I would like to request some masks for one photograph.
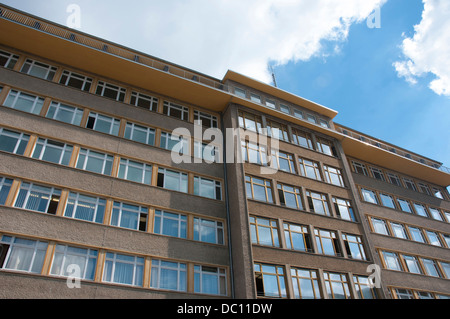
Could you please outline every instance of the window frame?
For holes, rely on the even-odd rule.
[[[3,105],[4,106],[20,111],[38,115],[41,113],[45,99],[40,96],[32,94],[17,90],[11,89],[8,94],[7,98],[4,100]],[[24,107],[17,103],[22,99],[32,103],[31,109],[27,111],[28,106]]]
[[[270,180],[265,179],[248,175],[245,175],[246,191],[247,195],[247,199],[257,200],[258,201],[270,203],[274,204],[274,199],[272,181]],[[259,187],[264,189],[265,199],[256,198],[255,195],[254,185],[255,186]],[[263,183],[259,183],[260,180]],[[249,190],[250,187],[250,192]]]
[[[84,111],[82,108],[80,108],[61,103],[61,102],[52,101],[47,112],[46,117],[47,118],[55,120],[61,122],[78,126],[80,126],[82,119]],[[59,116],[62,111],[74,113],[72,115],[72,119],[69,121],[62,120]]]
[[[266,218],[254,216],[250,216],[249,219],[251,238],[252,244],[274,247],[280,247],[280,240],[278,228],[278,224],[277,220],[273,219]],[[265,238],[269,233],[270,238],[270,242]]]

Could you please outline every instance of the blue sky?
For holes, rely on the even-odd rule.
[[[81,9],[81,31],[100,37],[222,79],[228,69],[271,83],[267,65],[273,63],[278,87],[338,111],[336,122],[441,162],[450,168],[450,21],[450,1],[446,0],[239,0],[175,0],[157,1],[129,0],[126,11],[120,0],[2,0],[5,4],[65,25],[69,15],[66,11],[69,4],[77,4]],[[369,28],[365,20],[379,7],[381,28]]]

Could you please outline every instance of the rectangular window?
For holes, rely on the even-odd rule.
[[[160,147],[171,151],[179,153],[180,155],[185,154],[190,154],[189,149],[189,141],[181,136],[174,135],[170,133],[165,132],[161,132],[160,143]]]
[[[294,161],[294,156],[291,154],[279,151],[274,151],[273,149],[272,154],[272,160],[276,165],[278,169],[287,172],[295,174],[296,172]]]
[[[199,196],[220,200],[222,199],[222,191],[221,182],[197,176],[194,176],[194,194]]]
[[[414,296],[411,290],[407,289],[401,289],[395,288],[397,289],[394,289],[397,299],[414,299]]]
[[[273,109],[277,108],[276,107],[276,103],[273,101],[269,99],[266,99],[265,101],[265,105],[270,108]]]
[[[255,280],[256,284],[257,296],[276,298],[286,298],[287,296],[286,284],[285,280],[284,269],[282,266],[269,265],[265,264],[254,264],[254,268]]]
[[[286,105],[280,104],[280,111],[287,114],[290,114],[290,107]]]
[[[386,267],[387,269],[394,270],[402,271],[403,270],[401,265],[400,260],[397,253],[383,251],[382,253]]]
[[[75,125],[80,126],[83,114],[83,109],[67,105],[57,102],[52,102],[47,113],[46,117],[66,123]]]
[[[284,233],[286,244],[287,249],[299,250],[300,251],[311,252],[313,251],[310,234],[309,233],[308,227],[302,225],[298,225],[289,223],[283,223]]]
[[[188,192],[188,178],[187,174],[163,168],[158,168],[157,186],[172,190],[178,191],[186,193]]]
[[[106,204],[106,200],[101,198],[89,196],[82,194],[70,192],[67,202],[64,215],[65,217],[83,220],[93,222],[99,223],[103,223],[104,216]]]
[[[250,93],[250,100],[258,103],[261,103],[261,97],[259,95],[252,93]]]
[[[370,167],[370,171],[371,171],[373,177],[378,180],[383,181],[385,181],[385,178],[382,170],[378,169],[379,168]]]
[[[442,277],[436,262],[434,260],[422,258],[422,263],[424,266],[426,274],[430,276],[437,277]]]
[[[129,122],[127,122],[124,135],[124,138],[152,146],[155,145],[155,129],[139,125]]]
[[[419,182],[418,185],[420,192],[425,193],[423,194],[431,195],[430,189],[429,189],[428,185]]]
[[[440,199],[444,199],[443,191],[442,190],[435,187],[433,187],[432,190],[433,196],[435,196],[435,197]]]
[[[246,176],[246,186],[247,198],[249,198],[257,200],[266,202],[273,203],[272,186],[271,181],[259,178],[248,176]]]
[[[279,195],[280,203],[283,207],[284,206],[291,208],[303,210],[303,206],[301,192],[299,188],[297,187],[292,186],[278,183],[277,186]]]
[[[234,91],[235,95],[240,96],[238,97],[246,98],[246,91],[240,88],[234,87]]]
[[[207,113],[196,110],[194,112],[194,123],[200,124],[200,121],[203,126],[211,128],[217,128],[218,126],[218,121],[217,117]]]
[[[0,177],[0,205],[4,205],[8,196],[10,190],[13,182],[13,180],[8,178]]]
[[[19,155],[23,155],[27,146],[30,136],[26,134],[8,130],[0,127],[0,150]]]
[[[207,163],[221,162],[220,161],[218,148],[215,146],[210,144],[204,143],[198,141],[194,141],[194,157],[202,159]]]
[[[10,69],[13,69],[19,58],[19,56],[0,50],[0,66]]]
[[[408,226],[408,229],[411,236],[411,239],[417,242],[425,243],[425,239],[421,230],[418,228],[410,226]]]
[[[73,71],[64,70],[60,79],[59,83],[64,85],[67,86],[79,89],[86,92],[89,92],[93,81],[92,78],[72,72]]]
[[[113,207],[111,217],[111,225],[145,232],[147,229],[148,214],[148,210],[146,207],[138,206],[120,202],[115,201]]]
[[[362,196],[363,200],[369,203],[376,204],[378,205],[378,199],[375,192],[371,190],[363,189],[361,189]]]
[[[379,234],[386,235],[388,235],[389,237],[389,232],[385,221],[381,219],[373,218],[371,218],[372,223],[374,231]]]
[[[407,239],[408,239],[405,228],[403,225],[398,223],[390,222],[391,227],[393,232],[393,235],[398,238]]]
[[[118,86],[107,83],[102,81],[98,81],[98,84],[96,89],[96,93],[97,95],[105,97],[110,98],[117,101],[124,102],[126,91],[126,89]]]
[[[333,147],[333,142],[330,141],[319,137],[317,137],[316,140],[317,151],[327,155],[337,157],[337,155],[334,145]]]
[[[376,293],[374,289],[372,287],[368,277],[364,276],[354,275],[353,277],[353,281],[355,286],[355,290],[357,295],[359,299],[376,299]]]
[[[278,226],[276,220],[269,219],[250,216],[250,226],[252,243],[257,244],[275,247],[280,247],[279,239],[278,234]]]
[[[121,158],[119,167],[118,178],[124,179],[126,180],[144,184],[149,185],[151,184],[152,170],[152,165],[147,164],[134,161],[127,159]]]
[[[247,141],[241,141],[242,156],[245,162],[254,163],[254,164],[263,165],[267,165],[267,155],[265,146],[264,146]]]
[[[403,212],[412,213],[412,208],[409,202],[409,201],[402,199],[396,198],[398,205]]]
[[[395,206],[394,200],[392,196],[385,194],[381,193],[379,194],[381,201],[382,205],[385,207],[391,208],[393,209],[397,208]]]
[[[442,244],[439,238],[439,235],[435,232],[427,230],[425,230],[426,236],[427,234],[428,242],[432,245],[442,247]]]
[[[318,276],[315,270],[295,268],[291,268],[291,276],[293,288],[294,296],[297,299],[322,299],[321,293],[319,287]]]
[[[352,166],[355,173],[361,174],[367,176],[368,176],[368,172],[364,164],[362,164],[358,162],[352,161]]]
[[[307,191],[306,193],[310,210],[312,212],[323,215],[330,216],[329,205],[327,198],[328,197],[324,194],[318,193],[310,191]]]
[[[439,210],[435,208],[429,207],[429,210],[431,214],[431,217],[436,220],[443,221],[443,219]]]
[[[267,125],[267,132],[270,137],[284,141],[289,142],[289,138],[288,131],[286,126],[276,122],[269,120],[266,121]]]
[[[343,239],[347,254],[349,258],[363,260],[367,260],[364,249],[361,236],[348,234],[342,234],[342,239]]]
[[[4,259],[2,264],[0,264],[0,268],[5,269],[35,273],[40,274],[42,269],[48,244],[47,242],[25,239],[3,235],[0,242],[0,246]]]
[[[158,103],[159,99],[151,96],[145,95],[141,93],[133,91],[131,94],[131,98],[130,103],[131,105],[143,108],[155,112],[157,111]]]
[[[164,101],[163,108],[163,114],[179,119],[185,121],[189,121],[189,108],[166,101]]]
[[[347,279],[347,277],[345,274],[328,272],[324,272],[324,278],[326,290],[329,298],[332,299],[350,299],[351,297]]]
[[[428,217],[428,215],[427,210],[425,206],[417,203],[414,203],[413,205],[416,212],[419,216]]]
[[[187,291],[187,268],[186,264],[182,263],[165,261],[156,259],[152,259],[150,288],[169,290],[180,291]]]
[[[297,109],[295,109],[293,110],[294,114],[295,117],[300,119],[304,119],[304,117],[303,112]]]
[[[413,180],[407,178],[403,178],[404,183],[406,187],[407,188],[411,190],[417,191],[417,189]]]
[[[108,282],[136,286],[142,286],[143,278],[144,258],[140,257],[126,255],[108,252],[106,253],[105,266],[103,277],[103,282]]]
[[[405,262],[408,273],[409,272],[418,274],[422,274],[422,273],[418,260],[415,256],[403,255],[402,256]]]
[[[96,173],[107,175],[111,176],[113,160],[113,156],[103,153],[92,151],[87,149],[81,148],[79,154],[77,162],[76,168]]]
[[[194,220],[194,240],[210,243],[217,244],[224,244],[224,234],[223,223],[218,221],[210,220],[196,217]]]
[[[301,175],[306,177],[321,181],[322,179],[319,164],[320,163],[301,158],[299,158],[299,162],[300,172]]]
[[[446,278],[449,279],[450,279],[450,263],[440,262],[440,264],[444,273]]]
[[[252,114],[239,111],[239,123],[240,127],[246,130],[248,130],[259,133],[262,133],[262,120],[260,116],[257,116]]]
[[[327,120],[323,119],[319,119],[319,122],[320,126],[327,128],[330,128],[329,122]]]
[[[327,165],[324,165],[324,169],[325,181],[334,185],[338,186],[345,187],[341,170]]]
[[[337,234],[333,231],[324,230],[320,229],[315,229],[314,231],[316,243],[317,245],[318,253],[327,255],[336,256],[341,256],[341,251],[338,242]]]
[[[154,227],[154,233],[164,235],[181,238],[187,238],[187,219],[186,215],[158,210],[155,210]]]
[[[33,158],[58,164],[63,165],[69,165],[73,149],[73,146],[63,143],[42,138],[38,138],[38,140],[36,143],[32,157]]]
[[[72,275],[74,265],[78,266],[80,271],[78,274],[80,279],[89,280],[94,280],[98,254],[97,250],[87,249],[58,244],[55,248],[55,251],[50,272],[51,275],[67,277]]]
[[[388,171],[387,176],[390,183],[397,186],[401,186],[401,184],[400,180],[398,176],[392,173],[389,173]]]
[[[206,266],[194,265],[194,292],[199,293],[215,295],[227,295],[226,271],[223,268]]]
[[[61,194],[61,190],[51,187],[47,187],[38,185],[31,183],[22,183],[19,193],[18,193],[14,207],[45,213],[51,214],[55,215],[56,213]]]
[[[52,81],[56,73],[57,69],[58,68],[40,62],[29,59],[27,59],[22,67],[21,72],[30,75],[47,80]]]
[[[356,217],[355,217],[351,203],[349,200],[333,197],[332,200],[334,204],[336,213],[338,217],[339,217],[346,220],[356,221]]]
[[[317,120],[315,116],[311,114],[307,113],[307,121],[311,122],[312,123],[317,124]]]
[[[294,143],[302,147],[310,149],[313,149],[313,146],[311,134],[292,128],[292,133],[293,143]]]
[[[39,115],[42,109],[44,102],[44,98],[14,90],[10,90],[10,91],[3,105],[17,110]]]
[[[95,130],[96,131],[116,136],[118,136],[119,132],[120,124],[120,120],[118,119],[107,116],[92,112],[90,112],[89,116],[87,121],[86,128]]]

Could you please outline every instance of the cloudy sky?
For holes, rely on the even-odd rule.
[[[269,65],[273,66],[278,87],[338,111],[336,122],[439,161],[450,168],[450,18],[450,0],[157,0],[39,0],[1,0],[5,4],[58,23],[66,25],[71,13],[66,11],[71,3],[81,8],[80,30],[221,79],[229,69],[271,84]]]

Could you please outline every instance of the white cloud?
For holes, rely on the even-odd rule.
[[[413,84],[417,83],[418,78],[432,73],[436,78],[429,83],[429,88],[439,95],[450,96],[450,5],[450,1],[446,0],[423,0],[424,4],[424,9],[421,22],[414,27],[415,35],[411,38],[404,38],[402,45],[402,50],[406,60],[396,62],[393,64],[399,76],[405,78],[408,82]]]

